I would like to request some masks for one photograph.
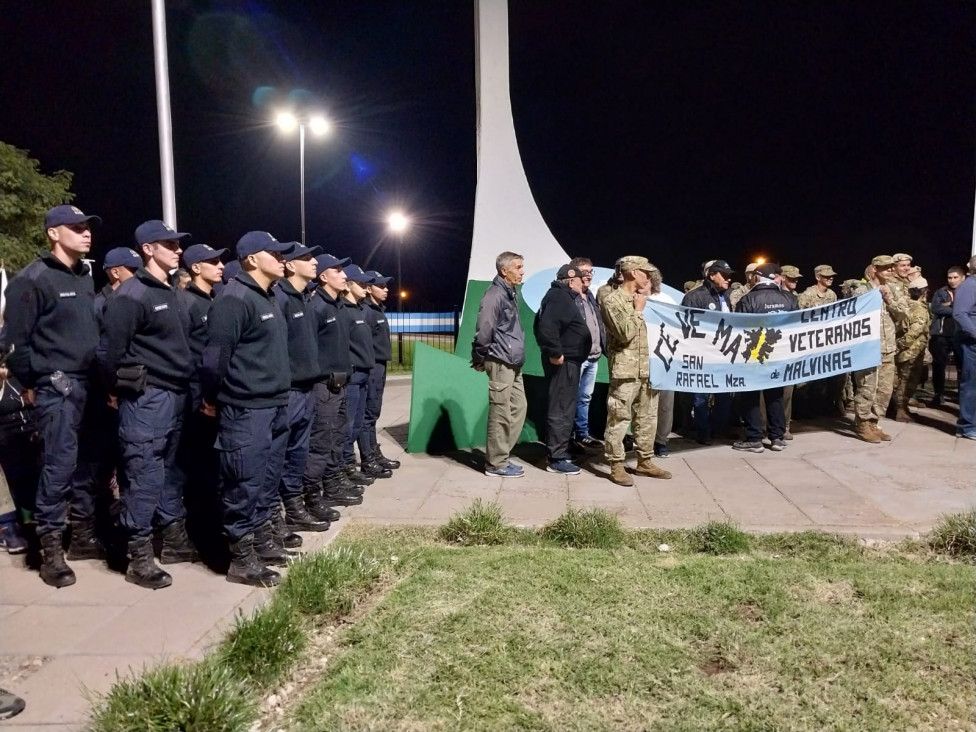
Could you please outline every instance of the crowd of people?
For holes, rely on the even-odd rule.
[[[540,350],[548,395],[545,435],[548,471],[569,476],[581,473],[578,456],[602,448],[611,481],[624,486],[634,485],[625,463],[628,437],[638,458],[634,474],[667,480],[672,475],[653,461],[669,457],[668,439],[674,424],[676,394],[651,388],[647,328],[643,313],[649,299],[702,310],[747,313],[777,313],[824,306],[839,300],[833,287],[837,272],[827,263],[814,268],[815,283],[798,292],[802,274],[796,266],[754,262],[745,267],[745,283],[733,282],[734,269],[723,259],[703,263],[701,280],[686,282],[684,298],[677,304],[661,290],[662,272],[643,256],[627,256],[617,260],[612,278],[593,293],[593,261],[579,256],[560,267],[535,316],[533,331]],[[861,279],[847,279],[840,285],[840,298],[851,298],[877,288],[882,295],[879,367],[825,378],[817,385],[824,400],[842,416],[853,412],[856,437],[874,445],[892,439],[880,426],[888,414],[900,423],[913,420],[914,395],[931,364],[933,395],[929,406],[940,407],[946,399],[946,368],[951,356],[957,368],[959,413],[955,436],[976,440],[976,256],[968,262],[968,273],[956,265],[948,270],[946,284],[929,300],[929,284],[907,253],[874,256]],[[480,305],[471,358],[472,367],[487,374],[489,394],[485,474],[500,478],[520,478],[525,469],[510,457],[525,420],[527,408],[522,373],[526,351],[516,289],[524,275],[524,257],[508,250],[496,258],[496,274]],[[794,385],[738,393],[698,393],[691,395],[689,416],[696,441],[705,446],[739,429],[731,423],[734,406],[743,433],[730,441],[732,449],[757,453],[785,450],[793,437],[791,427]],[[596,438],[589,414],[597,365],[603,354],[609,359],[609,385],[603,442]]]
[[[0,538],[11,553],[28,549],[18,518],[29,510],[40,546],[40,579],[60,588],[77,582],[69,561],[112,559],[113,548],[124,549],[127,580],[150,590],[168,587],[173,577],[159,565],[200,561],[201,545],[222,535],[229,582],[272,587],[303,541],[299,532],[322,532],[341,516],[337,507],[361,504],[365,487],[380,479],[390,479],[400,463],[383,456],[376,433],[392,342],[384,308],[390,278],[299,242],[280,242],[267,232],[251,231],[240,238],[232,255],[204,244],[187,245],[190,235],[151,219],[135,229],[136,248],[112,248],[101,263],[109,282],[97,295],[86,259],[97,218],[69,205],[48,210],[44,225],[51,250],[18,273],[9,283],[3,333],[3,391],[0,397],[0,460],[18,510],[2,515]],[[153,540],[160,544],[158,564]]]

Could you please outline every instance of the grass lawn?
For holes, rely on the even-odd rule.
[[[490,547],[451,548],[419,532],[349,527],[339,541],[398,558],[397,580],[376,604],[340,634],[327,667],[291,708],[286,730],[848,730],[852,731],[973,730],[974,572],[970,565],[863,549],[851,543],[793,546],[790,539],[755,543],[748,553],[724,557],[657,549],[656,537],[615,550],[557,548],[538,541]]]
[[[388,373],[412,373],[414,345],[418,342],[450,353],[454,353],[454,345],[453,334],[403,334],[402,345],[398,343],[397,335],[392,335],[392,348],[393,358],[388,364]]]

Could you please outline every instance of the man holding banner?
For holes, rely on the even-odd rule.
[[[786,429],[786,419],[783,400],[784,390],[783,385],[772,385],[760,391],[747,391],[742,396],[744,411],[745,440],[733,442],[733,449],[761,453],[765,450],[762,438],[763,427],[760,406],[760,396],[765,404],[768,424],[767,429],[771,451],[783,451],[787,445],[784,436]],[[795,296],[780,290],[779,279],[782,275],[781,267],[774,263],[764,263],[756,268],[757,283],[738,303],[735,310],[740,313],[767,314],[793,311],[798,309]]]

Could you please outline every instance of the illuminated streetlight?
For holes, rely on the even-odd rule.
[[[409,219],[400,211],[393,211],[389,215],[387,220],[389,231],[397,237],[397,285],[402,286],[401,252],[403,243],[403,236],[409,225]],[[406,298],[407,292],[401,288],[397,302],[397,308],[398,312],[402,312],[402,301]]]
[[[760,265],[764,264],[766,262],[765,258],[761,257],[760,257],[756,259],[756,263]]]
[[[315,115],[308,118],[299,117],[290,112],[284,111],[278,113],[275,118],[276,125],[284,132],[292,132],[297,126],[299,130],[300,152],[300,171],[301,241],[304,246],[306,242],[305,209],[305,136],[306,124],[315,135],[320,136],[326,134],[331,130],[331,125],[323,115]]]

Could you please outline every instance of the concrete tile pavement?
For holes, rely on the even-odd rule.
[[[546,473],[544,452],[539,445],[519,446],[515,459],[527,467],[525,477],[514,481],[483,475],[480,450],[461,451],[441,456],[403,454],[409,411],[410,380],[393,377],[388,386],[381,433],[384,453],[404,463],[392,479],[377,481],[361,506],[342,509],[343,519],[329,533],[305,536],[307,549],[322,547],[347,523],[438,525],[477,498],[498,501],[511,522],[527,526],[544,525],[570,507],[601,506],[615,513],[630,527],[689,527],[710,519],[730,518],[749,531],[828,530],[875,538],[901,537],[929,529],[941,513],[968,510],[974,503],[975,442],[954,439],[945,414],[924,409],[925,425],[884,423],[894,441],[874,446],[856,440],[843,420],[795,424],[796,438],[783,453],[737,453],[726,444],[703,447],[681,439],[672,439],[672,458],[660,461],[675,477],[665,481],[635,476],[635,487],[619,487],[606,480],[607,468],[595,454],[577,477]],[[72,732],[83,728],[87,703],[81,690],[106,691],[119,674],[167,659],[198,658],[222,636],[238,611],[249,612],[268,597],[268,592],[230,584],[201,565],[172,567],[174,586],[154,593],[131,585],[98,562],[73,562],[79,583],[61,590],[48,587],[16,557],[0,556],[0,683],[28,699],[27,711],[0,726],[4,730],[47,729]]]

